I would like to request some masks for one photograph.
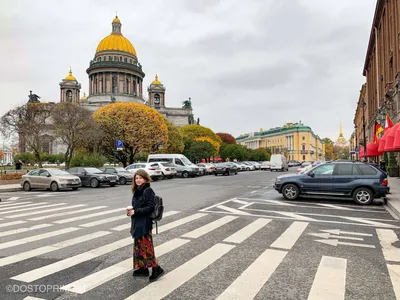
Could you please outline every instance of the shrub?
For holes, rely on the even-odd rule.
[[[21,173],[15,173],[11,174],[6,174],[0,175],[0,180],[17,180],[21,179],[23,174]]]
[[[84,154],[78,153],[73,156],[73,157],[71,161],[70,168],[75,167],[96,167],[98,168],[103,167],[104,163],[108,160],[103,156],[101,155],[96,153],[90,154]]]

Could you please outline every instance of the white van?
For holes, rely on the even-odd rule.
[[[150,154],[148,157],[147,161],[148,163],[155,162],[167,162],[173,164],[176,170],[178,175],[184,177],[182,178],[187,178],[190,176],[195,176],[200,174],[200,170],[199,167],[194,164],[182,154]]]
[[[273,171],[273,170],[278,171],[276,170],[284,171],[288,171],[289,167],[285,156],[281,154],[272,154],[270,160],[270,170]]]

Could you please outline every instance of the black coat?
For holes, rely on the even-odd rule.
[[[155,210],[155,194],[149,183],[144,184],[144,185],[134,192],[132,199],[132,206],[135,212],[133,216],[131,216],[131,228],[130,232],[133,238],[138,239],[148,233],[152,230],[152,221],[150,218],[151,213]]]

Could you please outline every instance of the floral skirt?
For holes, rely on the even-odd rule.
[[[144,268],[150,268],[158,266],[154,250],[152,235],[151,231],[138,239],[134,239],[133,260],[133,269]]]

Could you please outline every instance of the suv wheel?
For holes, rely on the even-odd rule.
[[[184,178],[188,178],[189,177],[189,173],[187,171],[183,171],[182,173],[182,177]]]
[[[371,190],[367,188],[362,187],[355,190],[353,194],[353,200],[358,204],[362,205],[366,205],[370,204],[373,200],[373,194]]]
[[[282,194],[286,200],[295,200],[299,197],[300,193],[299,189],[296,185],[292,184],[287,184],[283,186],[282,190]]]

